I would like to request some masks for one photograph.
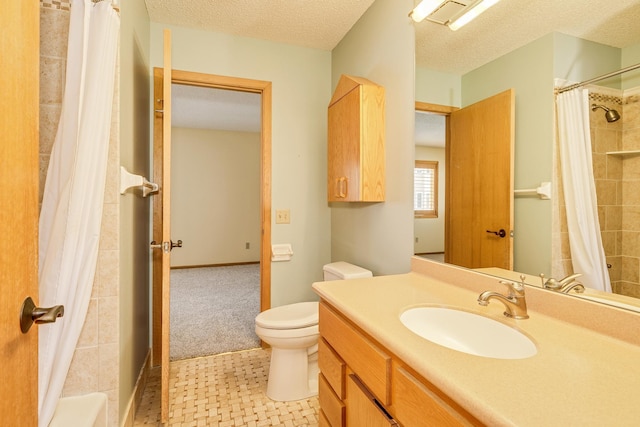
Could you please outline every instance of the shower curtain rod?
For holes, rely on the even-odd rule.
[[[555,93],[561,93],[581,87],[586,85],[592,83],[616,76],[620,74],[640,68],[640,64],[636,64],[604,75],[585,81],[568,86],[557,89]]]

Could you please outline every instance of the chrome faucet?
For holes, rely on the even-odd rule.
[[[529,318],[526,305],[524,281],[524,276],[521,275],[522,283],[518,283],[506,281],[501,281],[499,282],[507,287],[508,291],[506,296],[497,292],[491,291],[486,291],[481,293],[478,298],[478,303],[483,306],[488,306],[490,299],[496,299],[504,304],[506,309],[504,313],[505,316],[516,319],[525,319]]]
[[[582,291],[584,290],[584,286],[576,282],[576,279],[582,275],[579,273],[572,274],[562,279],[558,280],[551,278],[544,280],[544,274],[541,273],[540,276],[542,283],[543,288],[548,289],[554,290],[566,293],[575,287],[580,288],[576,285],[580,285],[582,287]],[[576,286],[572,287],[568,287],[575,283]],[[577,292],[582,292],[578,289],[576,289]]]

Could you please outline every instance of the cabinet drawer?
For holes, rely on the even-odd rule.
[[[331,387],[322,374],[319,374],[319,382],[318,386],[319,390],[319,402],[322,412],[331,427],[343,427],[345,418],[345,406],[344,404],[333,391]]]
[[[392,379],[394,416],[404,425],[420,427],[425,426],[435,426],[451,427],[481,425],[476,420],[470,421],[458,412],[446,401],[434,391],[429,388],[401,366],[394,364]]]
[[[367,386],[383,405],[390,405],[391,388],[389,379],[391,370],[391,358],[370,341],[362,334],[344,320],[325,303],[321,302],[319,310],[319,326],[320,334],[350,368]]]
[[[340,399],[344,399],[345,395],[345,380],[346,364],[336,353],[325,340],[321,337],[318,343],[318,362],[319,368],[326,380]]]

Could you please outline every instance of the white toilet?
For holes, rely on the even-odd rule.
[[[276,307],[260,313],[256,318],[255,331],[259,338],[271,346],[272,350],[268,381],[266,394],[270,399],[278,401],[289,401],[305,399],[318,393],[318,382],[317,346],[319,334],[318,325],[318,302],[303,302]],[[372,277],[371,271],[345,262],[337,262],[328,264],[323,267],[324,281]]]

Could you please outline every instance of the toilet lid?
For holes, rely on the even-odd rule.
[[[308,327],[313,325],[317,325],[319,320],[318,311],[318,302],[301,302],[272,308],[261,313],[256,318],[256,324],[261,327],[271,329],[292,329]]]

